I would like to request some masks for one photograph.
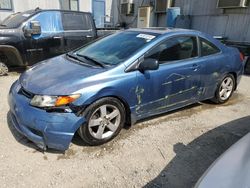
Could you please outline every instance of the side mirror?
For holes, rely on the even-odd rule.
[[[147,70],[156,70],[160,67],[159,66],[158,60],[150,58],[147,58],[145,59],[141,62],[139,66],[139,70],[143,72]]]
[[[30,21],[28,25],[28,27],[27,25],[24,29],[24,35],[27,37],[31,37],[33,35],[40,35],[41,33],[41,26],[39,21]]]

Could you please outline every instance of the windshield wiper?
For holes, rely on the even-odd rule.
[[[105,68],[105,66],[101,63],[90,57],[85,55],[77,54],[76,55],[84,58],[95,63],[95,64],[101,66],[99,67]]]
[[[0,26],[6,27],[8,26],[4,24],[0,24]]]
[[[79,63],[84,64],[90,66],[88,64],[84,62],[81,58],[79,58],[75,55],[71,53],[67,53],[66,56],[67,56],[78,61]]]

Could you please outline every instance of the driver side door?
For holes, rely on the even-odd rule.
[[[193,36],[176,36],[161,43],[149,51],[144,58],[157,59],[160,65],[158,70],[153,70],[142,72],[138,71],[137,74],[138,89],[137,95],[139,95],[140,103],[137,107],[136,112],[138,116],[144,116],[156,114],[179,108],[197,101],[200,90],[200,64],[198,56],[198,46],[197,37]]]
[[[29,64],[30,65],[57,55],[64,53],[64,52],[63,29],[61,19],[61,15],[60,11],[45,11],[37,14],[32,17],[26,24],[25,28],[29,29],[31,21],[36,21],[40,24],[41,28],[41,33],[39,34],[31,34],[31,36],[26,36],[25,40],[24,41],[24,46],[26,50],[26,54],[27,60]]]

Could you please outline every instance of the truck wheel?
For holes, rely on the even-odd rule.
[[[115,137],[120,131],[124,125],[125,121],[126,113],[123,105],[118,99],[110,97],[108,97],[99,100],[90,105],[84,112],[82,115],[86,118],[86,123],[81,126],[78,131],[78,133],[84,142],[89,145],[100,145],[105,143],[109,141]]]
[[[4,63],[0,62],[0,76],[6,75],[8,72],[8,68]]]

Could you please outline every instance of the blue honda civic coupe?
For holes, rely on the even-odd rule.
[[[38,63],[22,74],[18,80],[12,85],[9,94],[10,118],[14,127],[22,134],[42,149],[51,148],[66,151],[76,131],[80,136],[85,144],[92,145],[99,145],[109,141],[117,135],[125,124],[133,124],[137,121],[144,118],[180,108],[203,100],[210,99],[216,103],[224,103],[230,98],[239,83],[243,70],[243,57],[237,49],[226,46],[206,34],[196,31],[180,29],[157,28],[129,29],[97,40],[69,53]]]

